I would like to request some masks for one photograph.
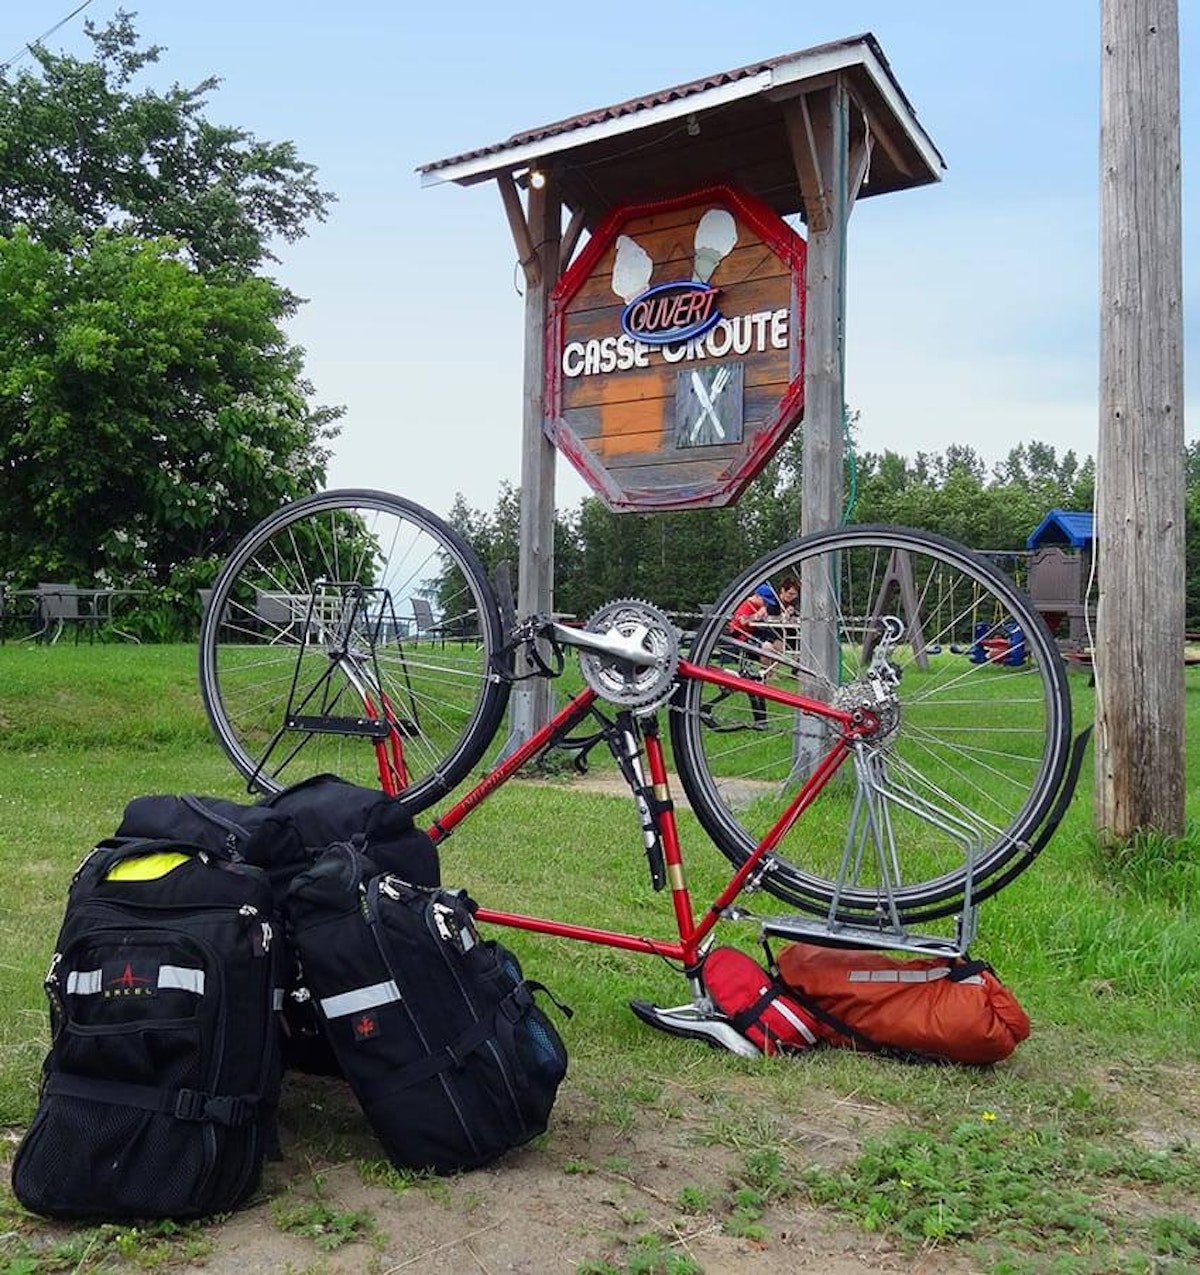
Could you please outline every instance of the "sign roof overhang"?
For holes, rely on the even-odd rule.
[[[515,134],[506,140],[419,167],[423,185],[451,182],[468,185],[536,166],[552,172],[565,204],[584,210],[590,227],[610,208],[626,201],[656,198],[713,180],[715,175],[753,191],[781,215],[803,211],[785,119],[788,101],[825,86],[839,76],[848,84],[860,116],[854,124],[861,132],[868,128],[876,144],[861,198],[939,181],[945,164],[900,86],[874,36],[868,33],[758,62]],[[640,151],[630,154],[630,134],[638,134]]]

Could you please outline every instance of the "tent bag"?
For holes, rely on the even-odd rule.
[[[1014,996],[985,962],[959,958],[897,958],[881,952],[795,943],[781,949],[778,959],[779,977],[818,1018],[820,1035],[834,1045],[957,1063],[988,1064],[1005,1059],[1030,1032],[1030,1021]]]

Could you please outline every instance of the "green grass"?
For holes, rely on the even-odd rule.
[[[1200,1127],[1200,888],[1200,785],[1188,791],[1192,834],[1179,841],[1145,836],[1125,848],[1101,850],[1091,830],[1089,761],[1073,808],[1039,862],[983,908],[976,952],[994,965],[1032,1015],[1034,1034],[1009,1062],[991,1070],[916,1067],[830,1051],[762,1062],[742,1060],[647,1031],[626,1009],[633,996],[675,1005],[687,995],[677,973],[655,958],[512,931],[505,935],[528,970],[577,1011],[562,1027],[572,1058],[569,1085],[588,1121],[621,1139],[649,1126],[689,1130],[699,1167],[709,1147],[734,1154],[741,1167],[720,1190],[700,1170],[678,1209],[711,1209],[728,1234],[771,1239],[786,1209],[806,1202],[902,1245],[962,1246],[983,1270],[1186,1271],[1200,1264],[1198,1131]],[[112,833],[129,798],[148,792],[200,792],[239,797],[244,789],[211,740],[198,698],[193,647],[67,646],[44,648],[8,643],[0,651],[0,1122],[18,1130],[35,1107],[38,1068],[48,1042],[41,980],[52,950],[70,873],[95,840]],[[628,802],[575,790],[565,782],[510,785],[466,820],[443,850],[443,876],[493,908],[540,913],[585,924],[671,937],[670,901],[650,891],[635,813]],[[75,1269],[88,1242],[118,1262],[122,1247],[149,1247],[164,1237],[80,1230],[72,1265],[31,1264],[39,1225],[9,1202],[0,1221],[0,1270]],[[690,885],[699,906],[724,882],[727,866],[685,811],[680,814]],[[809,1136],[845,1100],[870,1118],[835,1164],[813,1156]],[[681,1257],[653,1237],[612,1254],[612,1270],[678,1270]],[[315,1121],[305,1148],[314,1162],[363,1157],[361,1139],[334,1138]],[[1200,669],[1187,679],[1189,762],[1200,773]],[[286,1213],[290,1229],[328,1226],[331,1239],[352,1230],[349,1218]],[[1073,677],[1077,725],[1090,719],[1090,690]],[[721,936],[750,947],[754,934],[745,926]],[[578,1156],[563,1173],[592,1171]]]

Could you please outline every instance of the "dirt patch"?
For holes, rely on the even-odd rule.
[[[211,1228],[216,1249],[200,1263],[183,1269],[215,1275],[256,1275],[284,1271],[372,1272],[461,1275],[465,1272],[567,1272],[604,1261],[621,1270],[640,1247],[687,1255],[708,1275],[819,1271],[834,1275],[895,1271],[956,1275],[973,1269],[951,1254],[905,1252],[856,1230],[840,1229],[825,1215],[792,1202],[769,1205],[758,1220],[763,1237],[730,1234],[729,1197],[742,1160],[736,1150],[699,1141],[700,1123],[686,1116],[641,1118],[629,1129],[598,1122],[588,1100],[568,1090],[559,1098],[550,1133],[533,1146],[512,1153],[492,1169],[394,1188],[369,1182],[379,1149],[356,1125],[356,1113],[334,1082],[300,1079],[284,1104],[285,1161],[269,1169],[263,1192],[277,1201],[319,1195],[334,1211],[369,1213],[377,1230],[368,1242],[351,1243],[325,1255],[314,1240],[281,1232],[269,1198]],[[788,1139],[799,1161],[839,1162],[855,1154],[864,1130],[881,1123],[880,1111],[829,1098],[820,1127],[805,1116]],[[288,1126],[307,1120],[315,1106],[347,1129],[352,1155],[336,1163],[315,1156]]]
[[[336,1080],[289,1076],[281,1109],[282,1161],[267,1166],[261,1192],[249,1206],[204,1228],[210,1251],[192,1261],[172,1260],[169,1269],[202,1275],[396,1275],[409,1271],[423,1275],[515,1272],[540,1273],[634,1269],[635,1258],[657,1251],[662,1262],[684,1254],[706,1275],[778,1275],[780,1271],[854,1275],[870,1272],[922,1272],[926,1275],[965,1275],[975,1269],[954,1253],[905,1251],[798,1203],[800,1192],[768,1205],[740,1229],[729,1204],[745,1159],[741,1149],[712,1141],[711,1112],[682,1110],[669,1094],[665,1106],[639,1109],[636,1120],[618,1125],[599,1116],[595,1102],[566,1085],[546,1135],[490,1168],[445,1179],[406,1179],[389,1171],[346,1086]],[[855,1155],[864,1136],[881,1130],[893,1117],[884,1108],[810,1091],[782,1134],[794,1164],[839,1164]],[[363,1227],[353,1240],[330,1249],[318,1231],[290,1232],[286,1215],[308,1201],[324,1206],[332,1236],[350,1215],[360,1214]],[[72,1227],[39,1223],[26,1237],[48,1250],[80,1233]],[[752,1083],[736,1098],[755,1099]],[[675,1098],[696,1100],[696,1094],[682,1090]]]

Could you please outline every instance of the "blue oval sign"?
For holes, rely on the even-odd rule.
[[[660,283],[646,290],[627,304],[621,314],[621,327],[626,334],[646,344],[661,345],[676,343],[702,335],[723,317],[715,303],[720,289],[692,279]]]

